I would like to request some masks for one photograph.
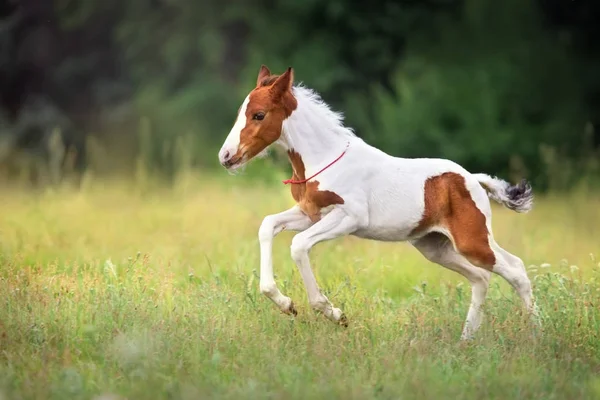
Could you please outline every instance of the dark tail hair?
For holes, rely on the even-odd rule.
[[[512,185],[507,181],[484,174],[474,174],[474,176],[487,192],[489,197],[495,201],[505,206],[510,209],[520,213],[526,213],[532,209],[533,205],[533,198],[532,187],[525,179],[521,180],[517,185]]]

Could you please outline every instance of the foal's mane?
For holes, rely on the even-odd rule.
[[[352,128],[344,126],[344,118],[343,113],[334,111],[331,108],[322,98],[319,94],[312,89],[306,87],[301,83],[300,83],[292,88],[293,93],[300,104],[308,104],[312,114],[316,114],[325,122],[331,124],[330,129],[333,133],[344,136],[354,137],[355,135]]]
[[[331,108],[322,98],[317,92],[312,89],[305,87],[302,82],[292,87],[293,94],[300,103],[309,104],[313,106],[312,112],[319,115],[324,121],[329,121],[332,125],[332,132],[344,136],[356,136],[352,128],[344,126],[344,118],[343,113],[334,111]],[[274,74],[263,79],[260,83],[260,87],[272,85],[279,76]]]

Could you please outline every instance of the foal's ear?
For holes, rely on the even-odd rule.
[[[277,78],[270,89],[273,94],[277,96],[281,96],[287,91],[291,90],[293,83],[294,79],[294,75],[293,68],[289,67],[284,73]]]
[[[270,70],[264,65],[261,65],[257,79],[257,87],[260,86],[262,81],[266,78],[270,76],[271,74]]]

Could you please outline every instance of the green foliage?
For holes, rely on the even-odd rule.
[[[573,157],[581,154],[585,121],[583,113],[582,95],[567,52],[545,34],[528,2],[509,2],[500,7],[490,3],[468,2],[465,10],[466,20],[461,24],[442,24],[440,35],[434,43],[418,42],[410,48],[395,77],[395,94],[391,95],[382,90],[376,90],[375,100],[376,108],[380,110],[371,126],[369,140],[397,155],[409,157],[435,157],[448,158],[458,162],[474,172],[485,171],[508,176],[511,158],[519,160],[521,169],[514,178],[527,177],[539,178],[538,184],[546,183],[553,176],[546,176],[541,151],[544,146],[558,149],[563,154]]]
[[[199,3],[163,3],[158,7],[149,7],[147,2],[131,2],[115,31],[124,52],[125,62],[137,87],[136,102],[138,112],[151,122],[153,134],[153,157],[147,159],[160,170],[173,177],[174,154],[167,150],[183,131],[198,137],[192,161],[195,166],[216,166],[215,152],[221,144],[235,118],[235,112],[244,97],[252,88],[260,64],[265,63],[274,71],[280,71],[290,65],[296,69],[297,79],[322,92],[329,101],[343,109],[344,99],[351,93],[355,96],[365,96],[370,86],[370,81],[389,75],[398,62],[404,38],[415,25],[431,23],[427,17],[441,7],[434,4],[427,7],[386,3],[378,8],[357,4],[351,7],[342,2],[331,2],[325,8],[321,2],[312,1],[300,3],[285,1],[262,2],[251,6],[241,1],[229,3],[224,10],[220,2],[211,1]],[[159,157],[158,153],[167,154],[169,159]],[[363,18],[366,12],[371,18]]]
[[[585,133],[595,114],[590,108],[588,82],[593,86],[597,80],[588,61],[580,56],[559,31],[550,29],[541,10],[549,5],[513,0],[500,2],[469,0],[346,2],[263,0],[256,2],[232,1],[158,1],[136,0],[124,4],[113,1],[75,6],[74,2],[63,0],[58,3],[65,27],[80,26],[90,19],[113,12],[113,35],[121,53],[123,69],[135,87],[133,100],[138,117],[147,119],[153,138],[143,151],[149,167],[169,178],[177,176],[177,142],[185,141],[189,150],[185,163],[195,167],[217,167],[216,152],[234,121],[239,104],[252,87],[260,64],[266,64],[275,72],[293,65],[298,80],[319,91],[334,108],[343,112],[359,136],[388,152],[402,157],[447,157],[474,171],[482,171],[517,179],[525,177],[533,180],[537,188],[565,188],[576,182],[582,173],[597,175],[597,167],[587,168],[596,155],[592,150],[596,133]],[[570,164],[568,175],[548,167],[548,151],[555,153],[561,164]]]

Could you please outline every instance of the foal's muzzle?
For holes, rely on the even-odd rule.
[[[231,169],[237,166],[241,165],[242,159],[243,161],[243,156],[238,155],[237,152],[231,152],[233,151],[223,149],[219,153],[219,160],[221,165],[227,169]]]

